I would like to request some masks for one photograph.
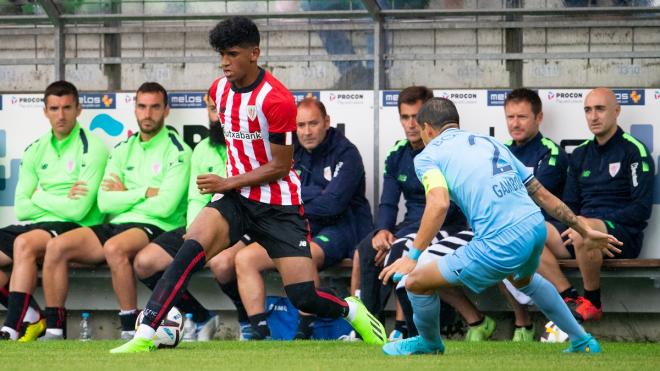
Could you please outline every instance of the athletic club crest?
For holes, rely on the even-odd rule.
[[[67,165],[67,170],[70,174],[72,172],[75,166],[75,162],[72,160],[68,160]]]
[[[155,175],[156,175],[160,172],[161,168],[161,164],[157,162],[152,164],[152,170]]]
[[[253,121],[256,118],[257,114],[257,110],[256,106],[252,105],[248,105],[246,108],[247,110],[247,114],[249,119]]]
[[[610,177],[615,177],[618,173],[620,169],[620,162],[615,162],[617,163],[610,163],[609,166],[609,174],[612,176]]]

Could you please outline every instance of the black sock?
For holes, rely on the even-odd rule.
[[[181,294],[178,302],[175,305],[184,313],[192,313],[194,322],[201,323],[207,321],[210,317],[210,312],[187,290]],[[164,272],[158,272],[150,276],[139,280],[153,291]]]
[[[219,282],[219,285],[222,291],[228,296],[235,306],[237,310],[238,317],[238,321],[243,323],[248,321],[248,316],[244,307],[241,300],[237,282],[237,280],[233,280],[224,284]]]
[[[17,330],[15,331],[20,332],[23,322],[24,317],[26,313],[30,303],[31,295],[27,293],[17,292],[9,292],[8,309],[4,325],[11,328]]]
[[[395,325],[394,329],[398,331],[402,334],[402,338],[407,338],[408,336],[408,329],[407,324],[405,320],[395,320]]]
[[[298,327],[294,339],[311,339],[313,332],[313,324],[315,320],[316,316],[304,315],[300,315],[299,320]]]
[[[514,324],[514,327],[517,328],[524,328],[528,330],[532,330],[533,328],[533,324],[523,326],[519,326]]]
[[[572,286],[567,289],[561,292],[560,295],[562,298],[563,299],[569,298],[574,300],[578,298],[579,295],[576,289]]]
[[[9,297],[9,284],[8,284],[3,287],[0,288],[0,305],[1,303],[4,307],[8,309],[9,303],[8,305]]]
[[[592,303],[596,308],[600,309],[601,307],[601,301],[600,288],[592,291],[588,290],[585,289],[584,293],[584,297]]]
[[[267,313],[264,312],[251,316],[248,318],[252,328],[253,334],[253,340],[262,340],[270,338],[271,336],[270,330],[267,323]]]
[[[66,338],[66,309],[63,307],[46,307],[45,309],[47,328],[56,329],[63,329],[63,337]]]
[[[408,297],[405,287],[400,287],[395,290],[396,295],[405,317],[407,328],[408,334],[407,332],[408,337],[413,337],[418,335],[418,332],[414,323],[413,316],[413,311],[412,306]]]
[[[484,321],[485,320],[485,316],[483,317],[479,320],[468,324],[468,326],[477,326],[481,325]]]
[[[136,327],[136,322],[138,314],[138,310],[134,310],[129,313],[120,313],[119,316],[122,329],[122,331],[134,331]]]
[[[206,256],[203,246],[194,240],[190,239],[185,241],[172,262],[165,271],[155,288],[144,311],[142,323],[151,327],[157,329],[161,321],[179,299],[185,290],[193,273],[202,269],[206,262]]]

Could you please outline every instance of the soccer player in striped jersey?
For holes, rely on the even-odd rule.
[[[292,138],[296,129],[296,106],[290,92],[268,72],[258,66],[260,36],[256,25],[246,17],[231,17],[217,24],[208,37],[211,45],[220,55],[224,77],[216,80],[211,87],[211,99],[216,102],[228,149],[227,178],[211,174],[198,177],[197,185],[201,192],[214,194],[211,202],[201,210],[188,230],[183,245],[159,281],[144,311],[144,318],[133,339],[110,353],[134,353],[155,350],[152,338],[158,325],[186,287],[193,273],[202,269],[208,260],[235,243],[246,234],[266,248],[281,275],[287,295],[297,308],[305,312],[323,317],[345,317],[369,344],[384,344],[386,337],[383,325],[371,315],[357,298],[340,299],[330,294],[316,290],[314,282],[315,267],[311,259],[309,229],[302,206],[300,181],[292,166],[293,153]]]
[[[438,288],[463,285],[478,293],[507,277],[515,286],[532,299],[542,312],[568,334],[572,343],[567,352],[596,353],[601,352],[599,343],[579,325],[553,286],[536,272],[546,237],[545,221],[537,203],[557,219],[569,225],[585,239],[584,248],[605,251],[621,251],[613,245],[621,244],[615,237],[595,230],[543,187],[534,176],[505,146],[491,138],[469,133],[459,129],[459,116],[453,102],[442,98],[432,98],[418,112],[418,121],[426,147],[415,159],[415,167],[418,177],[425,187],[427,201],[418,233],[408,254],[383,270],[382,278],[386,280],[395,273],[408,274],[405,285],[414,311],[414,321],[420,335],[385,345],[382,350],[389,355],[405,355],[431,353],[443,353],[445,348],[440,335]],[[451,199],[463,210],[474,232],[474,238],[466,245],[432,263],[417,266],[417,261],[443,223]]]

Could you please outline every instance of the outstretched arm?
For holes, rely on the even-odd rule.
[[[584,219],[575,215],[569,207],[551,193],[536,179],[532,178],[526,185],[528,193],[536,203],[557,220],[573,229],[585,239],[585,246],[590,249],[599,249],[608,256],[613,257],[613,253],[619,253],[622,251],[614,245],[620,246],[623,244],[614,237],[614,236],[594,230],[586,223]]]

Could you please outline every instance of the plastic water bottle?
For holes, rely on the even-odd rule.
[[[193,317],[192,313],[187,313],[185,316],[183,332],[183,339],[181,339],[185,342],[188,342],[195,341],[195,326],[194,322],[192,318]]]
[[[87,312],[83,312],[82,315],[82,319],[80,323],[80,335],[79,340],[82,341],[87,341],[91,340],[91,328],[89,322],[89,313]]]

